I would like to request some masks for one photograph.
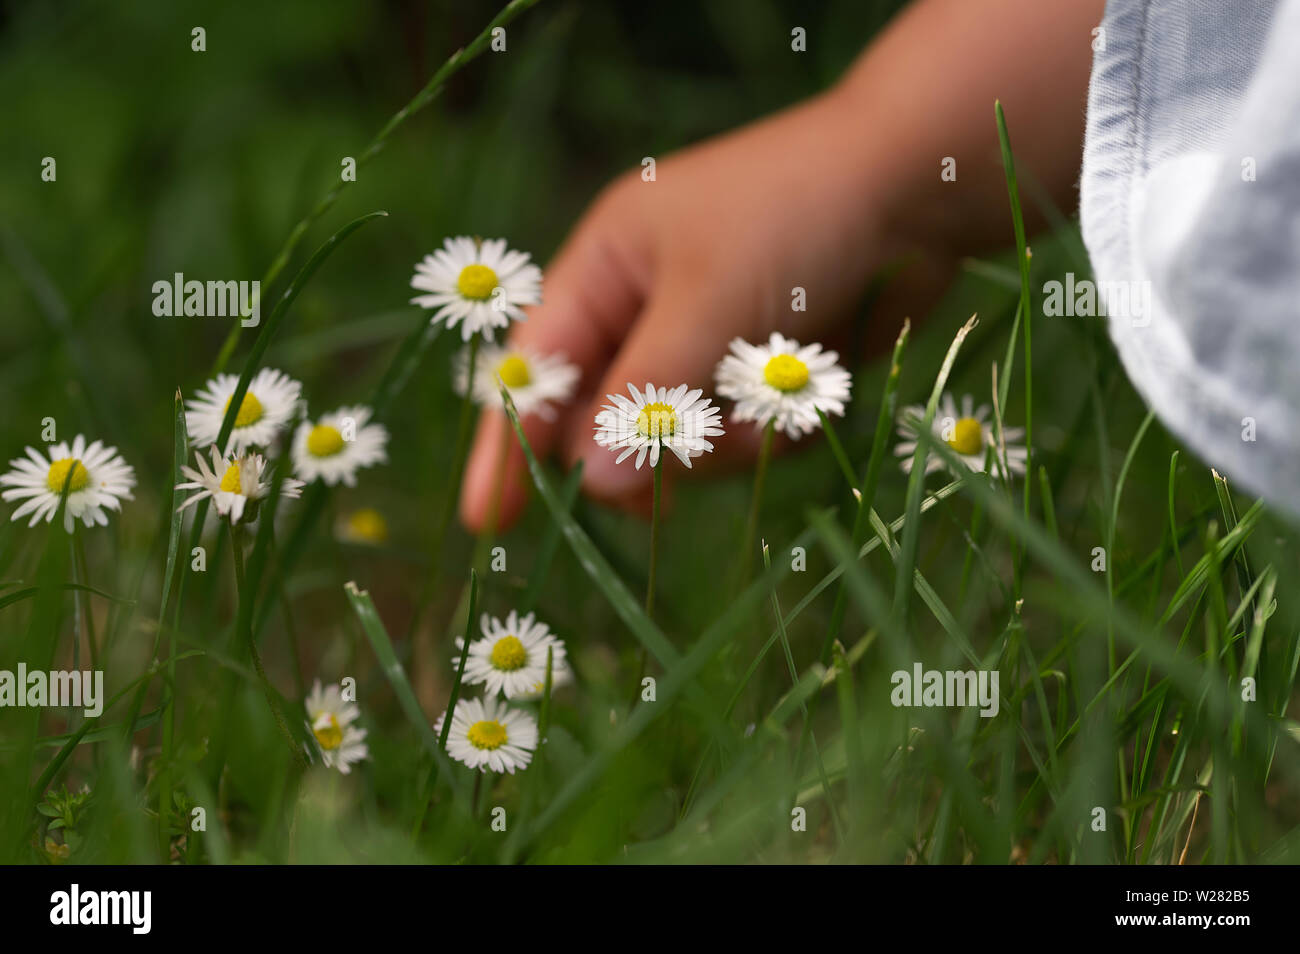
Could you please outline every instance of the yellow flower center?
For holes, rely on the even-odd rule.
[[[497,641],[493,647],[490,658],[495,669],[506,671],[512,671],[517,670],[527,663],[528,653],[521,641],[515,635],[508,635]]]
[[[52,462],[47,477],[47,485],[51,491],[57,494],[61,494],[67,481],[69,494],[84,489],[88,483],[89,477],[88,471],[78,459],[72,458],[63,458]],[[71,478],[69,482],[69,472],[71,472]]]
[[[233,463],[227,469],[220,482],[220,491],[242,494],[242,490],[240,472],[240,467],[238,463]]]
[[[524,359],[515,355],[509,355],[497,366],[497,373],[506,386],[511,389],[527,386],[531,380],[528,365]]]
[[[348,528],[355,537],[373,543],[382,543],[387,539],[388,533],[386,522],[382,515],[376,510],[372,508],[362,508],[353,513],[348,520]]]
[[[783,392],[799,391],[805,387],[809,379],[809,369],[803,361],[791,354],[779,354],[774,356],[767,362],[763,373],[765,381],[772,387]]]
[[[243,397],[233,425],[237,428],[248,427],[261,419],[264,413],[264,409],[260,400],[249,390]],[[228,410],[231,399],[228,398],[223,409],[223,415]]]
[[[328,425],[316,425],[309,434],[307,440],[307,449],[310,454],[316,457],[328,457],[339,453],[345,444],[340,431],[335,427]]]
[[[343,737],[343,732],[335,715],[331,713],[328,717],[328,722],[313,729],[313,733],[323,750],[332,750],[340,747]]]
[[[507,742],[508,736],[505,728],[500,722],[493,720],[485,720],[471,724],[467,734],[468,740],[475,748],[490,750],[496,749]]]
[[[641,409],[637,419],[637,429],[641,436],[655,438],[662,436],[667,437],[675,433],[677,420],[675,410],[670,404],[659,402],[654,402],[646,405]]]
[[[981,424],[977,419],[970,417],[963,417],[956,422],[951,439],[947,441],[948,445],[959,454],[966,456],[972,456],[980,453],[983,446],[983,433]]]
[[[472,264],[463,268],[457,280],[457,287],[461,295],[467,299],[483,301],[489,299],[498,284],[497,274],[489,267],[479,264]]]

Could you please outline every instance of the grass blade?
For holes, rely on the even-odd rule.
[[[912,571],[915,566],[919,539],[919,521],[926,469],[925,464],[932,440],[932,425],[939,401],[962,343],[977,324],[977,317],[973,315],[958,331],[949,347],[931,392],[923,421],[916,425],[917,441],[907,486],[901,556],[897,564],[892,627],[900,630],[906,617],[912,585]]]
[[[377,657],[405,715],[416,729],[425,748],[431,755],[441,775],[447,779],[457,803],[469,814],[469,798],[464,786],[452,771],[452,766],[419,703],[392,646],[391,640],[368,592],[359,589],[354,581],[344,584],[345,593]]]
[[[1030,264],[1013,154],[1001,101],[995,101],[995,115],[1015,235],[1021,287],[1020,313],[1023,317],[1025,362],[1025,426],[1026,474],[1033,474],[1032,429],[1032,306],[1030,286]],[[1030,480],[1024,481],[1024,514],[1028,519],[1030,502]],[[1005,373],[1010,377],[1010,366]]]

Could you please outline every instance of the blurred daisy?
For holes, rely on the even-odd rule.
[[[483,637],[471,643],[465,666],[464,680],[466,684],[484,684],[486,693],[492,697],[502,692],[508,699],[539,691],[544,685],[548,647],[552,650],[553,686],[555,677],[564,661],[565,649],[563,641],[551,634],[546,624],[535,620],[533,612],[521,618],[512,610],[503,622],[486,614],[481,617],[480,626]],[[463,649],[465,643],[459,637],[456,641],[457,649]],[[453,666],[459,668],[461,658],[455,657]]]
[[[351,543],[373,545],[384,544],[388,539],[388,527],[385,519],[379,511],[373,508],[361,508],[344,516],[340,517],[336,525],[335,534],[338,539]]]
[[[986,449],[992,448],[994,476],[1001,476],[1002,462],[997,446],[989,404],[982,404],[975,409],[973,397],[968,394],[962,397],[960,414],[952,394],[944,392],[931,425],[934,439],[942,441],[955,451],[969,470],[982,473],[985,469]],[[918,435],[917,426],[912,422],[924,420],[925,407],[912,404],[903,410],[898,434],[906,439],[895,446],[895,454],[901,458],[900,464],[904,472],[910,472]],[[1014,474],[1024,474],[1028,450],[1025,445],[1013,443],[1024,439],[1024,428],[1010,428],[1003,426],[1007,467]],[[946,462],[936,454],[929,452],[924,471],[928,473],[944,468]]]
[[[264,458],[258,454],[247,454],[237,457],[223,457],[214,446],[211,450],[212,468],[208,467],[201,451],[196,452],[197,470],[182,465],[181,471],[191,480],[176,485],[176,489],[188,489],[200,491],[185,500],[177,510],[182,510],[205,498],[211,498],[220,516],[229,518],[233,524],[244,518],[246,511],[251,515],[257,503],[269,495],[272,484],[270,471]],[[280,487],[284,497],[299,497],[303,481],[285,477]]]
[[[450,755],[470,767],[485,771],[512,773],[527,766],[538,743],[538,726],[532,716],[523,710],[513,709],[495,697],[483,699],[459,700],[453,713],[447,748]],[[446,713],[435,724],[435,733],[441,734]]]
[[[552,691],[574,683],[574,675],[566,656],[561,654],[557,651],[553,656],[552,673]],[[523,702],[541,700],[545,690],[545,653],[543,649],[541,666],[542,676],[536,683],[525,691],[518,693],[511,697],[513,701]]]
[[[796,439],[821,425],[816,411],[843,416],[851,385],[851,375],[836,363],[838,355],[832,351],[823,351],[820,343],[802,346],[774,331],[766,344],[752,345],[738,338],[731,341],[730,352],[714,370],[718,393],[737,402],[732,416],[735,421],[753,421],[762,426],[773,420],[775,429]]]
[[[530,262],[530,254],[508,249],[504,239],[478,241],[469,237],[446,238],[443,246],[418,263],[410,286],[427,293],[411,299],[412,304],[436,310],[431,319],[434,323],[442,321],[451,329],[460,321],[462,338],[467,341],[480,330],[487,341],[493,341],[494,329],[507,327],[511,320],[524,320],[526,316],[520,306],[540,304],[542,276],[540,268]]]
[[[71,533],[78,518],[88,527],[108,524],[106,510],[119,510],[123,499],[132,499],[131,489],[136,483],[134,472],[114,447],[108,447],[98,440],[88,445],[81,434],[71,444],[60,442],[49,447],[49,458],[31,446],[24,449],[27,455],[10,461],[11,470],[0,476],[0,485],[8,487],[0,496],[5,501],[24,500],[11,517],[15,521],[30,514],[29,528],[43,519],[49,523],[57,512],[65,484],[69,492],[63,522],[66,531]]]
[[[534,412],[547,420],[555,417],[552,402],[562,404],[569,401],[579,377],[579,369],[559,355],[540,355],[530,349],[485,345],[478,348],[473,385],[473,400],[482,406],[497,407],[502,405],[498,379],[504,384],[521,417]],[[468,358],[467,349],[457,356],[453,379],[457,393],[464,396],[468,382]]]
[[[356,485],[356,472],[362,468],[386,461],[387,430],[381,424],[370,424],[371,409],[363,406],[341,407],[331,414],[322,415],[314,424],[310,421],[301,422],[295,433],[291,450],[295,474],[307,483],[319,477],[327,486],[342,483],[350,487]]]
[[[621,462],[633,453],[637,455],[635,465],[639,470],[648,455],[651,467],[657,466],[662,448],[670,450],[689,468],[691,459],[714,449],[706,437],[723,435],[719,409],[712,406],[709,399],[701,399],[701,389],[689,390],[684,384],[671,391],[647,383],[644,394],[629,382],[628,388],[633,400],[621,395],[606,395],[614,403],[605,405],[595,418],[595,442],[612,450],[622,450],[615,462]]]
[[[250,446],[268,447],[280,429],[292,419],[301,391],[301,385],[278,370],[263,367],[251,380],[239,407],[229,441],[228,451],[237,455]],[[218,438],[224,418],[238,383],[238,376],[230,374],[219,374],[199,391],[197,397],[187,402],[186,425],[191,439],[198,448],[214,444]]]
[[[344,702],[339,685],[331,685],[324,690],[318,678],[305,702],[309,728],[316,741],[322,761],[328,767],[337,767],[340,773],[349,775],[351,764],[369,758],[368,748],[364,741],[367,731],[352,725],[360,714],[356,704]]]

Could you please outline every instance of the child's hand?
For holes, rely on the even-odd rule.
[[[542,353],[561,353],[583,370],[579,393],[552,421],[524,418],[529,441],[540,455],[557,447],[567,463],[584,459],[584,490],[612,503],[636,496],[652,479],[648,466],[639,470],[593,442],[593,421],[608,393],[626,393],[627,384],[688,385],[713,393],[713,371],[732,338],[765,339],[774,328],[802,341],[817,339],[858,297],[870,267],[880,259],[881,238],[851,196],[855,174],[843,151],[843,133],[831,112],[840,105],[828,96],[726,137],[657,160],[654,181],[643,181],[639,170],[618,179],[593,203],[545,274],[544,303],[513,329],[509,340]],[[494,489],[505,416],[497,410],[484,413],[466,472],[461,517],[472,528],[483,524]],[[516,447],[503,486],[502,524],[511,522],[522,505],[527,478],[521,452]],[[732,457],[756,446],[756,428],[746,422],[714,443]],[[792,288],[805,289],[807,311],[792,311]]]
[[[832,338],[832,327],[856,306],[871,273],[906,256],[910,262],[874,309],[869,345],[892,341],[904,312],[919,316],[942,290],[954,259],[946,250],[983,234],[1011,235],[991,107],[1012,49],[1019,46],[995,28],[1012,23],[1025,34],[1021,68],[1050,73],[1081,102],[1086,84],[1090,17],[1101,15],[1098,0],[1078,2],[1078,24],[1032,0],[924,0],[902,16],[840,85],[820,96],[759,123],[658,160],[654,181],[644,181],[639,169],[613,182],[595,201],[545,272],[544,302],[511,330],[510,341],[546,353],[562,353],[583,371],[578,395],[550,421],[525,417],[526,436],[539,456],[558,448],[567,464],[584,460],[583,490],[602,501],[626,504],[643,497],[653,475],[593,443],[594,418],[609,393],[626,393],[627,384],[697,387],[712,395],[714,368],[736,336],[756,342],[775,329],[802,342]],[[498,526],[510,525],[523,507],[528,481],[521,450],[514,441],[503,480],[496,480],[506,416],[493,409],[483,413],[466,471],[460,507],[463,522],[476,531],[487,523],[497,485],[503,489]],[[1071,182],[1078,167],[1077,130],[1054,115],[1051,134],[1024,138],[1030,168],[1044,166],[1039,157],[1065,155],[1040,180]],[[760,432],[749,423],[732,427],[701,462],[755,454]],[[1007,111],[1010,118],[1061,106],[1041,81],[1030,93],[1012,95]],[[970,61],[971,82],[962,86],[949,69],[940,85],[927,64],[958,51]],[[961,156],[960,185],[939,179],[943,155]],[[1050,47],[1055,36],[1078,47],[1066,57]],[[806,292],[806,311],[791,308],[796,286]],[[947,32],[936,46],[936,23]]]

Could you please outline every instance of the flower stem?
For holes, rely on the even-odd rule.
[[[86,591],[81,591],[80,596],[82,603],[83,619],[90,656],[92,670],[98,668],[97,659],[98,653],[95,627],[90,602],[90,594]],[[84,534],[79,527],[75,535],[76,559],[80,581],[85,587],[90,584]]]
[[[753,550],[761,509],[765,478],[773,444],[775,419],[769,420],[765,426],[756,467],[749,512],[740,557],[741,576],[738,587],[743,588],[749,579],[752,565]]]
[[[660,514],[662,490],[662,474],[663,458],[662,453],[654,469],[653,495],[649,568],[645,604],[645,611],[648,618],[653,619],[653,615],[657,562]]]
[[[230,530],[230,538],[233,557],[234,571],[236,583],[237,599],[242,602],[244,598],[245,586],[244,563],[242,549],[241,534],[232,522]]]
[[[248,634],[248,647],[254,667],[276,724],[284,737],[296,762],[303,765],[304,759],[287,726],[276,702],[272,688],[263,666],[251,629]],[[244,600],[253,598],[247,591],[244,560],[242,549],[242,534],[238,526],[232,523],[230,529],[230,536],[238,601],[241,607]]]
[[[469,343],[466,388],[461,404],[452,469],[452,484],[446,496],[436,529],[434,539],[434,565],[435,570],[443,541],[459,498],[474,416],[474,406],[473,391],[480,337],[475,333]]]
[[[451,475],[452,482],[447,491],[433,532],[429,565],[422,592],[413,612],[407,630],[408,643],[417,630],[424,611],[433,600],[444,541],[459,499],[474,416],[473,388],[480,340],[480,335],[476,334],[470,338],[466,386],[461,405]]]
[[[654,598],[655,593],[662,483],[663,452],[654,467],[653,495],[649,567],[645,603],[645,611],[647,618],[653,620]],[[636,704],[647,663],[647,649],[643,644],[639,652],[638,674],[633,687],[632,707]]]
[[[80,650],[82,635],[84,628],[84,606],[82,598],[82,591],[77,590],[74,597],[74,612],[75,616],[72,641],[73,670],[80,670]],[[75,582],[84,583],[80,576],[75,543],[71,546],[74,577]],[[74,536],[79,536],[79,531],[74,531]]]
[[[455,709],[458,703],[473,634],[473,627],[478,604],[478,586],[476,573],[471,566],[468,587],[468,605],[459,661],[450,692],[441,732],[438,739],[438,747],[446,753]],[[418,837],[423,825],[438,776],[438,766],[436,760],[431,767],[424,787],[420,789],[420,809],[411,834],[412,841]]]

